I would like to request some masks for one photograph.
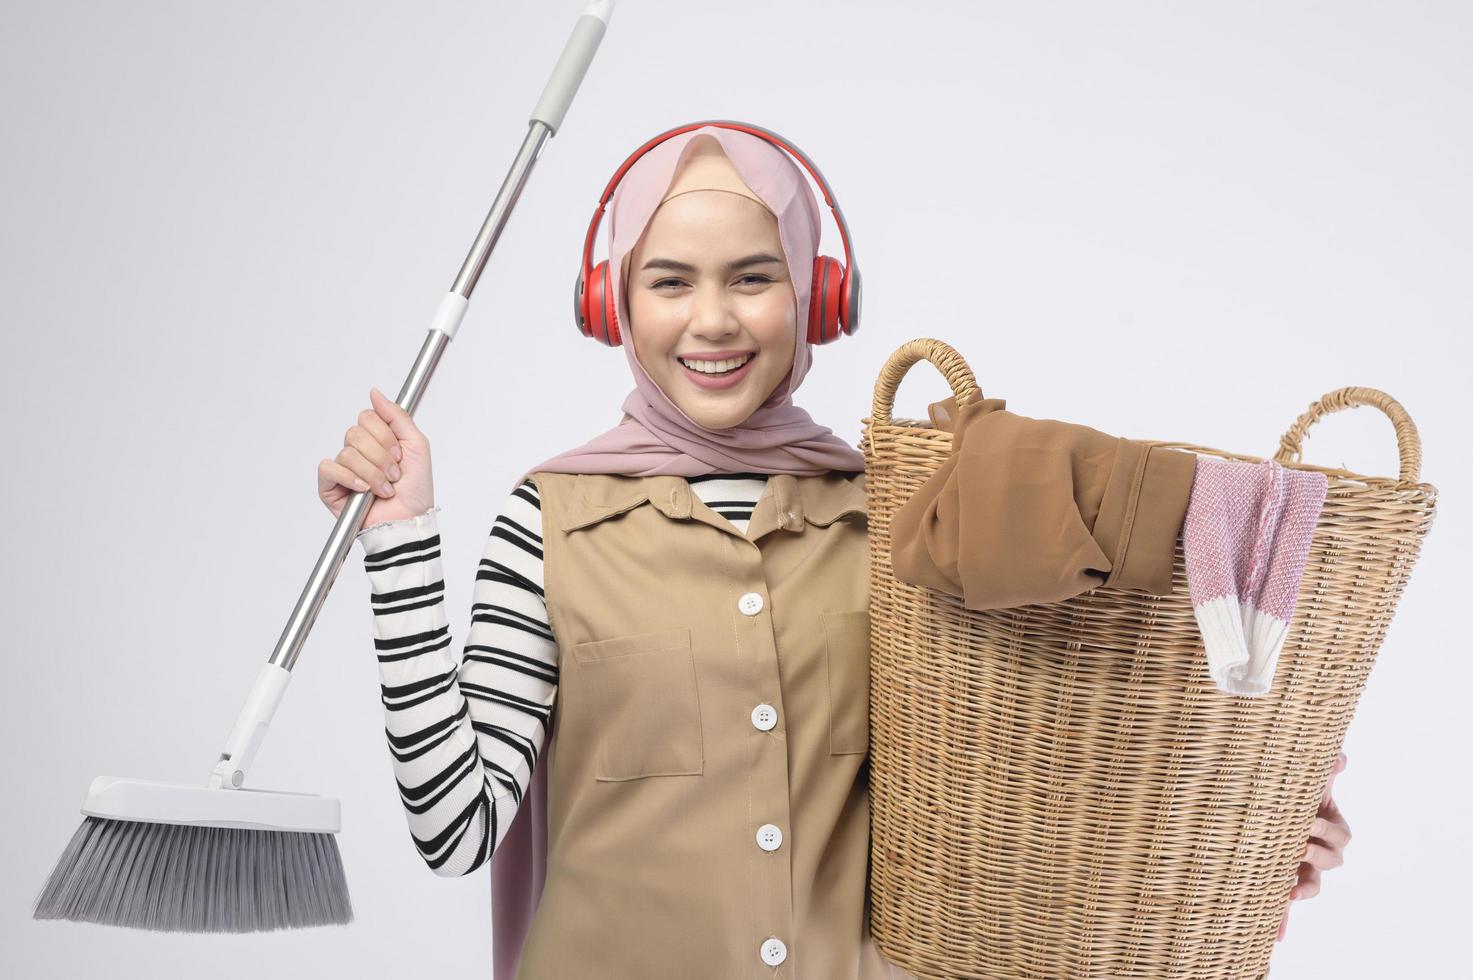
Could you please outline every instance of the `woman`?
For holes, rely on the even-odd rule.
[[[449,650],[428,442],[410,417],[375,389],[337,457],[319,464],[319,495],[336,515],[352,493],[372,487],[376,496],[362,532],[393,763],[416,846],[437,874],[465,875],[502,851],[495,865],[496,977],[527,977],[745,975],[833,978],[907,977],[881,958],[866,929],[868,576],[862,456],[791,401],[811,362],[806,328],[820,229],[818,204],[795,162],[770,141],[709,125],[664,140],[627,168],[609,208],[612,302],[634,382],[619,426],[534,468],[513,492],[493,526],[477,575],[470,631],[458,674]],[[1347,831],[1328,799],[1298,887],[1312,893],[1320,869],[1339,865]]]

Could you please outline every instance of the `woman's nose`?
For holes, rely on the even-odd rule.
[[[693,333],[705,337],[722,337],[738,331],[740,327],[729,296],[718,286],[707,285],[697,289],[694,294],[691,312],[691,329]]]

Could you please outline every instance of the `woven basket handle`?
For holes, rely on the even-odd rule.
[[[921,360],[927,360],[942,373],[956,398],[958,410],[981,397],[981,392],[970,368],[963,357],[952,347],[940,340],[922,337],[905,342],[889,358],[879,374],[875,388],[871,416],[873,425],[891,426],[894,398],[901,380],[912,366]]]
[[[1391,419],[1396,433],[1400,460],[1400,479],[1405,482],[1419,482],[1422,446],[1417,428],[1405,409],[1392,397],[1377,389],[1365,387],[1345,387],[1331,392],[1323,396],[1298,417],[1280,441],[1280,447],[1274,457],[1279,463],[1298,462],[1302,451],[1302,442],[1308,428],[1321,418],[1335,411],[1367,405],[1377,407]]]

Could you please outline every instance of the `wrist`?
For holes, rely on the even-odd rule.
[[[434,516],[440,508],[431,502],[424,510],[411,514],[407,509],[400,511],[388,511],[382,514],[375,514],[373,523],[364,525],[354,537],[361,538],[370,531],[376,531],[387,528],[416,529],[421,528],[434,521]]]

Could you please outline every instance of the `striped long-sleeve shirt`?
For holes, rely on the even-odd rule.
[[[490,529],[475,576],[469,625],[459,668],[452,659],[436,506],[416,517],[372,525],[359,531],[371,593],[374,635],[391,760],[412,839],[427,865],[441,876],[462,876],[485,864],[508,831],[545,744],[558,684],[558,652],[546,611],[540,499],[530,479],[514,489]],[[687,478],[695,495],[743,532],[767,481],[764,474],[740,473]]]

